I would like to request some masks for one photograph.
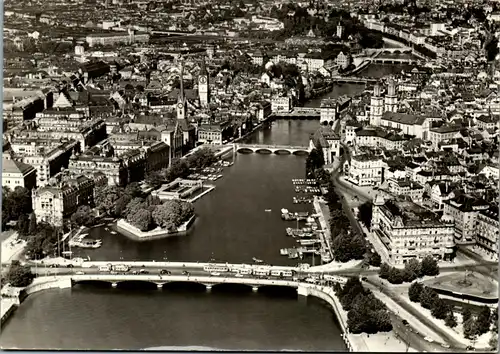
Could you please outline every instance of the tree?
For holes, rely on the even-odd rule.
[[[146,172],[145,181],[145,182],[153,188],[155,189],[159,187],[163,184],[165,180],[165,176],[159,171],[151,171],[147,173]]]
[[[28,266],[22,266],[19,261],[13,260],[5,278],[7,283],[14,287],[25,287],[29,285],[32,281],[34,277],[33,273],[31,272],[31,268]]]
[[[194,169],[209,167],[210,166],[217,161],[217,159],[213,150],[209,148],[202,148],[197,150],[187,157],[187,164],[189,168]]]
[[[410,282],[411,282],[420,277],[422,270],[420,262],[416,259],[410,259],[405,265],[405,277],[406,277],[405,281]]]
[[[333,255],[335,259],[340,262],[347,262],[353,259],[363,259],[366,248],[364,239],[360,235],[356,234],[349,234],[345,231],[341,232],[333,241],[333,245],[334,249]]]
[[[130,213],[127,217],[128,222],[142,231],[147,231],[149,230],[152,223],[152,219],[151,212],[145,209],[140,209],[134,213]]]
[[[322,149],[318,149],[314,148],[315,149],[312,149],[308,156],[306,160],[306,175],[309,176],[313,174],[316,169],[319,169],[323,167],[325,162],[323,153]]]
[[[166,170],[165,175],[167,182],[170,182],[180,177],[181,178],[187,177],[190,174],[189,167],[186,161],[179,159],[175,159],[177,160],[173,160],[171,166]]]
[[[349,311],[350,308],[353,301],[358,294],[364,294],[365,291],[358,277],[350,277],[344,285],[341,292],[339,297],[342,305],[345,310]]]
[[[457,322],[456,317],[452,311],[449,311],[446,316],[445,319],[445,325],[451,328],[455,328],[457,326]]]
[[[87,205],[80,205],[74,214],[71,217],[71,222],[77,225],[78,226],[86,226],[88,227],[94,225],[95,221],[95,216],[94,218],[93,210]]]
[[[432,309],[434,305],[434,304],[439,298],[437,294],[433,289],[428,287],[424,287],[421,292],[420,297],[420,303],[424,308],[428,309]]]
[[[106,186],[100,187],[95,189],[95,203],[97,208],[102,211],[112,216],[119,216],[114,213],[114,208],[117,201],[122,197],[124,192],[123,188],[116,186]]]
[[[479,334],[478,327],[475,319],[472,316],[463,322],[463,333],[465,338],[468,339],[475,339]]]
[[[433,303],[431,310],[431,312],[432,316],[438,319],[445,319],[447,316],[451,311],[451,310],[449,306],[443,299],[439,298]]]
[[[391,284],[402,284],[404,280],[402,271],[394,267],[392,267],[389,272],[387,279]]]
[[[381,264],[379,272],[379,277],[383,279],[387,279],[388,278],[391,267],[385,262]]]
[[[128,184],[125,189],[124,192],[125,194],[130,196],[132,199],[135,198],[140,198],[144,197],[144,194],[138,182],[133,182],[129,184]]]
[[[471,308],[465,308],[462,313],[462,318],[463,322],[467,321],[468,319],[472,317],[472,313],[470,309]]]
[[[498,332],[498,307],[494,309],[493,308],[492,316],[491,320],[493,324],[493,329],[491,329],[495,332]]]
[[[428,256],[424,257],[421,263],[421,276],[434,276],[439,275],[439,268],[437,262],[432,256],[428,255]]]
[[[358,215],[360,220],[365,224],[368,229],[370,229],[371,225],[373,206],[373,205],[369,200],[358,207],[359,213]]]
[[[31,213],[29,217],[29,222],[28,233],[29,235],[33,235],[36,232],[37,228],[36,216],[35,213]]]
[[[17,229],[20,236],[27,236],[29,233],[30,222],[30,218],[29,216],[25,214],[21,214],[18,219],[17,225]]]
[[[492,335],[488,343],[489,347],[490,350],[496,352],[498,351],[498,334],[496,333],[492,333]]]
[[[134,198],[128,203],[126,208],[124,212],[124,215],[128,217],[129,215],[137,213],[140,210],[145,209],[146,206],[144,202],[144,199],[139,197],[135,197],[137,198]]]
[[[422,284],[418,282],[415,282],[411,284],[408,290],[408,293],[410,301],[415,302],[420,302],[420,296],[422,292],[423,288],[423,286]]]
[[[374,252],[370,254],[369,263],[369,265],[376,267],[380,267],[381,265],[381,256],[376,252]]]
[[[479,334],[483,334],[488,332],[490,330],[492,317],[490,308],[486,305],[485,305],[483,306],[482,306],[477,318],[476,323],[477,321],[477,327]]]

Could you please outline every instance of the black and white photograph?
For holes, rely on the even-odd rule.
[[[1,320],[0,347],[5,350],[140,351],[450,352],[498,352],[500,132],[500,0],[3,0],[3,86],[2,127]]]

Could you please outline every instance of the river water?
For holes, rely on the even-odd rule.
[[[319,300],[298,298],[294,292],[282,291],[274,294],[221,292],[204,293],[188,290],[131,290],[92,287],[88,285],[79,285],[69,289],[44,291],[30,296],[7,322],[0,335],[0,342],[3,348],[44,349],[135,349],[164,346],[175,347],[200,346],[224,349],[265,350],[319,350],[346,351],[334,314]],[[216,182],[216,189],[195,203],[197,220],[187,235],[145,242],[137,242],[119,234],[113,235],[101,228],[92,230],[91,236],[102,239],[104,245],[100,249],[80,251],[81,255],[89,256],[93,260],[167,260],[207,261],[212,257],[219,261],[251,263],[254,256],[272,264],[292,265],[298,262],[279,255],[279,249],[296,245],[293,240],[285,235],[285,227],[294,225],[280,220],[280,209],[284,207],[293,211],[310,210],[310,205],[293,205],[294,190],[291,178],[304,178],[305,157],[290,155],[236,154],[234,166],[224,169],[224,177]],[[253,134],[246,141],[254,143],[308,145],[309,135],[318,128],[318,120],[281,120]],[[335,97],[341,94],[354,94],[362,91],[365,86],[344,84],[326,96]]]

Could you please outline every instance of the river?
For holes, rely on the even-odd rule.
[[[42,349],[135,349],[164,346],[200,346],[224,349],[339,351],[346,351],[334,314],[319,300],[312,298],[298,298],[294,292],[281,291],[273,294],[251,293],[178,291],[141,289],[137,291],[79,285],[69,289],[44,291],[30,296],[7,322],[0,335],[0,342],[3,348]],[[136,242],[119,234],[113,235],[101,228],[93,231],[90,236],[103,239],[103,248],[81,252],[94,260],[163,260],[207,261],[212,257],[221,261],[250,263],[253,256],[273,264],[294,264],[298,262],[279,256],[279,248],[296,245],[293,240],[285,235],[285,227],[294,225],[281,220],[279,210],[284,207],[293,210],[308,210],[309,206],[292,204],[294,192],[291,178],[304,178],[305,157],[290,155],[236,154],[234,166],[224,169],[224,177],[216,182],[217,188],[194,204],[198,219],[187,235],[146,242]],[[281,120],[253,134],[246,141],[258,143],[308,145],[309,135],[318,128],[318,120]],[[340,94],[352,94],[364,90],[363,86],[345,84],[326,96],[334,97]]]

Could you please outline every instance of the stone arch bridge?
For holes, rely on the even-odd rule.
[[[259,153],[273,153],[278,154],[282,153],[295,154],[307,154],[310,152],[309,147],[303,146],[276,145],[270,145],[248,144],[235,144],[235,152],[242,152],[249,151]]]

